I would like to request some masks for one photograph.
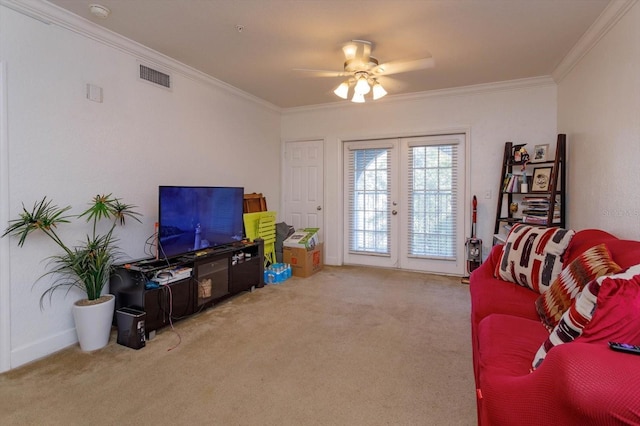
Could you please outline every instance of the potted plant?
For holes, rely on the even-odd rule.
[[[124,225],[126,216],[139,221],[140,214],[134,210],[136,206],[122,203],[120,199],[107,195],[95,195],[88,209],[78,215],[65,215],[72,207],[59,207],[45,197],[40,201],[35,203],[32,210],[28,211],[23,204],[23,210],[17,219],[11,220],[2,237],[9,235],[19,237],[18,246],[22,247],[28,235],[37,231],[44,233],[62,249],[62,253],[48,257],[48,271],[38,279],[51,275],[55,276],[49,288],[44,291],[40,298],[41,309],[46,296],[50,299],[56,290],[66,288],[68,293],[72,288],[78,288],[86,294],[86,298],[74,303],[73,314],[81,350],[88,351],[99,349],[108,344],[116,297],[108,294],[102,295],[103,289],[108,282],[115,262],[122,254],[117,246],[117,238],[113,235],[117,224]],[[56,233],[58,225],[82,218],[91,224],[91,233],[87,233],[86,240],[80,242],[75,246],[66,244]],[[98,223],[104,219],[111,222],[105,234],[98,233]],[[97,312],[98,318],[93,318],[93,312]]]

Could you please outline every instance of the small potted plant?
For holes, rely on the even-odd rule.
[[[115,296],[102,294],[104,287],[109,281],[114,264],[122,254],[117,246],[117,238],[113,235],[117,224],[124,225],[126,216],[132,218],[139,222],[139,213],[134,210],[136,206],[122,203],[120,199],[107,195],[95,195],[88,209],[78,215],[65,215],[72,207],[59,207],[45,197],[40,201],[35,203],[31,212],[24,207],[18,218],[10,221],[2,237],[9,235],[19,238],[18,246],[22,247],[28,235],[37,231],[44,233],[62,249],[62,253],[48,257],[48,271],[39,278],[53,274],[54,278],[49,288],[44,291],[40,298],[41,309],[46,297],[50,299],[56,290],[66,288],[68,293],[74,287],[80,289],[86,294],[86,298],[75,302],[72,310],[81,349],[85,351],[100,349],[108,344],[115,303]],[[74,246],[66,244],[56,233],[58,225],[82,218],[92,224],[90,233],[87,233],[86,239]],[[112,222],[103,235],[98,232],[98,222],[104,220]],[[100,320],[93,316],[95,311]]]

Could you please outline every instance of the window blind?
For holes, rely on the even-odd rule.
[[[390,211],[389,206],[391,175],[390,148],[349,149],[348,186],[349,218],[348,223],[349,247],[350,253],[359,253],[383,255],[390,255]]]
[[[408,237],[408,255],[412,257],[424,257],[455,261],[457,244],[456,237],[458,178],[458,148],[457,144],[438,145],[416,144],[409,144],[408,167],[408,212],[409,216]]]

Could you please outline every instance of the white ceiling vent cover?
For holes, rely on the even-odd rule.
[[[170,75],[141,64],[139,64],[139,78],[146,81],[156,84],[169,89],[171,88],[171,77]]]

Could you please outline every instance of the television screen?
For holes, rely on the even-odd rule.
[[[159,257],[163,258],[203,249],[227,244],[242,240],[243,236],[243,205],[244,187],[202,187],[180,186],[159,186]]]

